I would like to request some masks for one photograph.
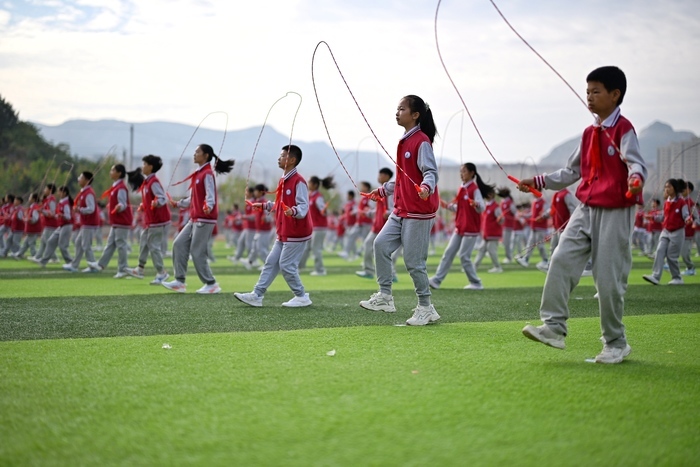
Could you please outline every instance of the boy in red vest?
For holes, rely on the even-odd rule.
[[[54,183],[48,183],[44,189],[44,196],[40,213],[42,220],[42,232],[39,249],[34,257],[35,260],[40,260],[42,257],[47,245],[48,240],[58,227],[58,221],[55,215],[57,205],[57,201],[55,197],[56,187]],[[57,260],[55,252],[51,260]]]
[[[39,195],[36,193],[32,193],[29,198],[30,205],[27,211],[22,214],[26,214],[26,218],[24,224],[24,229],[25,239],[20,249],[15,253],[9,255],[17,260],[24,259],[24,254],[28,249],[30,252],[30,256],[34,257],[36,253],[36,243],[41,235],[42,227],[40,212],[41,212],[41,206],[39,203]]]
[[[92,249],[92,242],[100,224],[96,198],[94,191],[91,185],[93,178],[93,172],[85,171],[78,176],[78,183],[81,189],[75,198],[73,212],[80,215],[80,228],[75,241],[75,255],[72,263],[64,264],[62,269],[72,272],[79,272],[78,266],[84,254],[88,262],[95,262],[95,258]]]
[[[564,169],[520,181],[518,188],[525,192],[531,187],[557,190],[581,180],[575,195],[581,202],[570,218],[552,258],[545,282],[540,308],[541,326],[526,325],[521,332],[528,338],[559,349],[564,349],[569,314],[568,303],[570,293],[577,284],[588,258],[592,256],[594,281],[599,295],[599,306],[602,335],[604,343],[603,349],[595,358],[596,363],[619,364],[631,351],[622,321],[624,310],[624,297],[632,261],[630,245],[635,206],[643,203],[641,194],[647,171],[632,124],[619,113],[626,89],[626,77],[618,67],[606,66],[592,71],[587,77],[588,108],[596,117],[595,123],[584,130],[581,142]]]
[[[281,305],[287,307],[305,307],[313,304],[305,290],[299,275],[298,266],[307,244],[311,238],[313,227],[309,213],[309,195],[307,183],[297,171],[297,167],[302,159],[302,150],[294,145],[286,145],[282,149],[277,165],[285,172],[279,182],[275,202],[268,201],[263,204],[256,204],[256,208],[271,212],[274,208],[277,231],[277,238],[270,253],[267,257],[258,281],[251,293],[234,293],[235,297],[242,302],[255,307],[261,307],[265,293],[280,271],[294,295],[292,299]]]
[[[142,196],[142,202],[140,208],[143,218],[143,227],[139,242],[139,263],[137,268],[126,269],[127,274],[140,279],[144,278],[144,269],[150,252],[151,258],[157,273],[150,285],[159,285],[170,277],[164,267],[163,260],[162,240],[171,221],[171,213],[167,201],[165,192],[156,174],[162,166],[162,161],[160,157],[153,155],[148,155],[142,158],[142,165],[141,172],[146,177],[141,184],[139,190]]]
[[[88,262],[88,269],[83,272],[98,272],[104,270],[109,263],[116,249],[118,256],[118,269],[114,278],[119,279],[127,276],[128,262],[128,234],[132,227],[133,219],[128,190],[125,180],[126,176],[126,169],[123,164],[115,164],[110,170],[110,177],[113,182],[112,186],[101,197],[108,197],[107,210],[111,226],[106,245],[98,262]]]
[[[548,259],[545,245],[548,226],[548,220],[550,216],[548,204],[543,197],[535,199],[532,205],[529,223],[530,227],[530,232],[526,247],[527,251],[525,255],[523,255],[516,259],[517,263],[523,267],[528,267],[530,257],[534,249],[538,249],[541,257],[541,261],[537,263],[536,267],[546,273],[548,266]]]
[[[0,252],[0,257],[7,257],[8,253],[14,253],[19,250],[22,237],[24,233],[24,221],[25,215],[22,206],[23,202],[23,198],[20,196],[15,197],[9,194],[7,198],[12,200],[12,204],[6,212],[5,219],[7,226],[8,235],[4,246]]]

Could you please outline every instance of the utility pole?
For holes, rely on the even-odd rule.
[[[132,123],[130,126],[130,167],[133,171],[133,167],[134,159],[133,161],[134,153],[134,126]]]

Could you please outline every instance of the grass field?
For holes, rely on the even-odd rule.
[[[100,274],[70,274],[53,265],[42,271],[32,263],[0,259],[0,464],[5,465],[192,465],[697,465],[700,454],[700,312],[700,277],[687,277],[685,287],[651,286],[640,278],[651,269],[651,260],[636,257],[626,299],[626,325],[633,352],[622,365],[598,365],[585,362],[601,350],[597,303],[592,278],[583,278],[572,295],[570,332],[564,352],[533,343],[519,333],[525,322],[536,322],[544,274],[509,264],[502,275],[487,274],[488,260],[479,272],[487,290],[475,292],[461,290],[466,281],[456,265],[433,299],[442,318],[439,325],[416,328],[401,326],[416,303],[409,275],[401,272],[395,290],[397,314],[373,313],[356,306],[376,290],[376,283],[353,275],[359,264],[328,258],[329,277],[302,277],[314,305],[306,309],[284,309],[279,304],[292,296],[280,277],[270,290],[261,309],[247,307],[233,298],[232,291],[250,291],[258,276],[224,260],[223,244],[217,244],[213,270],[225,293],[204,297],[193,293],[200,285],[193,269],[188,276],[188,295],[178,295],[136,279],[113,280],[114,267]],[[440,260],[438,255],[429,259],[431,272]]]

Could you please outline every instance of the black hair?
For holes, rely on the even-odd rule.
[[[146,162],[148,165],[152,166],[152,171],[153,173],[157,173],[162,167],[163,163],[162,159],[158,156],[153,155],[149,154],[150,155],[147,155],[142,158],[142,162]]]
[[[52,195],[53,194],[56,192],[56,185],[53,183],[49,183],[46,185],[46,189],[47,187]]]
[[[70,188],[68,186],[64,185],[65,186],[59,186],[58,191],[62,193],[67,197],[68,197],[68,204],[72,206],[73,202],[70,192]]]
[[[15,195],[8,193],[5,198],[9,203],[13,203],[15,199]]]
[[[358,184],[361,186],[365,188],[369,191],[371,190],[371,184],[369,182],[365,181],[362,181]]]
[[[347,194],[349,197],[354,199],[355,197],[355,191],[353,190],[349,190],[347,193]]]
[[[685,190],[687,187],[687,183],[685,180],[681,179],[677,179],[681,192]]]
[[[387,167],[384,167],[379,170],[380,175],[381,174],[384,174],[391,178],[393,177],[394,173],[391,169]]]
[[[486,193],[481,194],[485,197],[487,197],[491,195],[491,194],[496,195],[495,186],[491,185],[487,185]]]
[[[31,202],[32,200],[37,201],[39,201],[39,194],[35,192],[34,192],[29,195],[29,201]]]
[[[123,179],[125,178],[127,174],[125,166],[122,164],[115,164],[114,167],[115,171],[116,171],[120,174],[119,179]]]
[[[141,187],[145,180],[145,178],[142,173],[142,169],[139,167],[132,171],[127,173],[128,184],[132,187],[132,190],[136,191]],[[150,165],[153,165],[149,162],[146,162]],[[154,173],[155,171],[155,165],[154,167]]]
[[[694,191],[694,184],[692,182],[688,181],[687,182],[687,187],[690,192]]]
[[[662,204],[661,203],[659,199],[658,198],[654,198],[650,201],[653,203],[656,203],[658,205]]]
[[[664,183],[667,183],[671,185],[675,192],[675,196],[679,196],[683,190],[683,186],[680,182],[683,180],[675,179],[669,179]]]
[[[89,171],[83,171],[81,174],[84,178],[88,180],[88,185],[91,185],[94,177],[93,173]]]
[[[199,147],[202,151],[209,156],[207,159],[208,163],[213,158],[217,159],[216,160],[214,167],[215,172],[218,174],[231,172],[235,162],[234,160],[222,160],[214,153],[213,149],[210,145],[204,144],[200,144]]]
[[[18,195],[14,199],[14,201],[19,201],[20,204],[23,204],[24,200],[23,197]]]
[[[282,147],[282,151],[287,151],[289,155],[295,158],[296,162],[295,167],[298,166],[302,159],[302,151],[298,146],[294,145],[286,145]]]
[[[238,203],[234,203],[233,205],[233,209],[235,210],[239,210],[239,205]]]
[[[419,97],[415,95],[408,95],[403,97],[408,101],[408,105],[411,113],[418,112],[419,116],[417,122],[420,126],[421,131],[427,135],[432,144],[437,133],[436,126],[433,117],[432,112],[427,104]]]
[[[497,195],[502,198],[510,198],[511,194],[510,193],[510,189],[506,187],[499,188]]]
[[[600,82],[609,93],[615,90],[620,90],[620,96],[617,102],[618,106],[622,104],[626,91],[627,86],[626,77],[622,70],[615,66],[603,66],[596,69],[589,73],[586,79],[587,82]]]
[[[247,193],[252,195],[254,191],[254,188],[250,186],[248,186],[246,192],[247,190]]]
[[[475,164],[469,162],[464,164],[464,168],[469,171],[474,173],[474,178],[481,193],[484,198],[490,191],[494,189],[494,185],[489,185],[484,182],[483,181],[477,171]]]
[[[259,191],[265,193],[267,192],[267,187],[263,184],[257,184],[256,186],[255,184],[254,190]]]
[[[321,186],[327,190],[331,189],[335,187],[335,183],[332,176],[328,176],[321,180],[318,176],[313,176],[309,178],[309,183],[310,183],[316,186]]]

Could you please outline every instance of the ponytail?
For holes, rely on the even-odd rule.
[[[465,169],[469,171],[474,173],[474,179],[478,187],[481,194],[484,198],[491,192],[493,191],[495,186],[484,183],[477,171],[476,167],[473,163],[469,162],[464,164]]]
[[[145,178],[142,173],[142,169],[140,167],[127,173],[128,184],[131,186],[133,191],[137,191],[145,181]]]
[[[68,205],[71,206],[73,205],[73,200],[71,196],[69,187],[64,185],[59,187],[58,190],[63,193],[64,196],[68,198]]]
[[[437,131],[433,116],[429,106],[423,99],[415,95],[409,95],[404,97],[408,102],[410,111],[420,113],[417,122],[420,126],[421,131],[427,135],[432,144],[437,133]]]
[[[333,188],[335,188],[336,185],[333,179],[333,175],[326,177],[320,181],[321,186],[326,189],[329,190]]]
[[[233,160],[222,160],[214,153],[213,149],[210,145],[206,144],[200,144],[199,146],[202,151],[203,152],[208,155],[207,162],[210,162],[212,158],[217,159],[214,165],[214,169],[217,174],[225,173],[229,173],[233,168],[235,161]]]

